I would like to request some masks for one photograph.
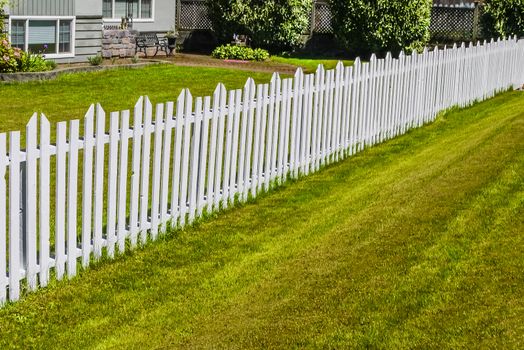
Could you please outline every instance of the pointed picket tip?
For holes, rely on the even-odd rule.
[[[192,99],[193,97],[191,92],[190,89],[186,88],[185,90],[186,99]],[[218,85],[217,88],[218,90]]]
[[[96,107],[97,114],[101,113],[105,113],[105,111],[101,104],[99,102],[98,104],[97,102]]]
[[[415,56],[415,57],[419,55],[418,51],[414,49],[413,49],[411,53],[411,56]]]
[[[343,62],[339,60],[336,66],[336,69],[342,69],[340,70],[344,69],[344,64]]]
[[[388,51],[385,58],[387,60],[391,60],[392,58],[392,53],[389,51]]]
[[[406,56],[405,55],[405,54],[404,50],[401,50],[399,54],[399,58],[402,57]]]
[[[95,105],[93,104],[91,104],[84,116],[84,119],[92,118],[94,117],[95,109]]]
[[[253,78],[249,77],[246,81],[245,85],[244,83],[244,88],[249,88],[254,86],[255,84],[255,82]]]
[[[27,124],[26,123],[27,128],[34,127],[36,127],[37,122],[38,118],[38,113],[35,112],[29,120]]]
[[[41,125],[50,125],[50,123],[47,117],[44,113],[41,113],[40,120]],[[94,105],[92,105],[93,107],[94,110]]]
[[[370,58],[370,62],[375,62],[377,59],[376,55],[377,54],[373,53]]]
[[[423,51],[423,53],[424,55],[428,54],[429,50],[428,47],[425,47]]]
[[[295,72],[295,76],[294,74],[295,77],[299,77],[303,75],[303,71],[301,67],[298,67]]]
[[[281,79],[280,76],[281,75],[277,72],[275,72],[272,74],[271,81],[273,83],[274,83]]]
[[[144,100],[144,96],[140,96],[137,100],[137,102],[135,104],[135,108],[137,108],[143,105]]]
[[[226,90],[226,88],[224,84],[222,83],[218,83],[216,88],[215,91],[220,91],[220,93],[224,93]]]
[[[177,103],[178,101],[179,103],[183,101],[185,98],[185,93],[186,93],[185,89],[182,89],[177,99]]]

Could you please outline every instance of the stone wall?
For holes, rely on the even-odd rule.
[[[104,58],[119,57],[132,57],[135,55],[135,51],[136,45],[135,40],[138,32],[134,30],[103,30],[102,47],[102,55]]]

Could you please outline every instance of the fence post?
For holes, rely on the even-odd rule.
[[[312,7],[310,21],[310,37],[312,37],[314,33],[315,27],[316,8],[316,4],[317,2],[318,1],[314,0],[312,2]]]
[[[478,0],[474,2],[473,26],[472,41],[475,42],[478,40],[480,27],[479,25],[480,21],[480,8],[481,6]]]

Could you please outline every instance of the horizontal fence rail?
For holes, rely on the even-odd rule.
[[[228,207],[292,178],[318,171],[324,165],[339,161],[364,149],[434,120],[439,113],[453,106],[463,106],[492,97],[496,92],[520,85],[524,82],[524,41],[509,39],[494,42],[429,51],[393,58],[389,53],[383,60],[372,56],[369,62],[356,60],[353,67],[344,67],[340,62],[333,71],[319,66],[315,74],[304,74],[299,68],[293,78],[282,79],[275,73],[269,84],[257,85],[249,78],[243,89],[227,91],[222,83],[218,85],[212,97],[194,98],[188,90],[183,90],[176,102],[153,105],[147,97],[139,99],[133,110],[106,114],[100,105],[90,107],[84,119],[58,123],[54,129],[44,115],[34,115],[27,125],[25,149],[21,148],[21,132],[0,133],[0,302],[18,300],[23,289],[31,291],[47,285],[52,278],[74,277],[80,268],[103,256],[112,257],[136,246],[154,240],[170,226],[183,227],[204,214]]]

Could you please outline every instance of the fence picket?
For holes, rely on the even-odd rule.
[[[272,133],[272,140],[270,144],[271,154],[269,169],[270,173],[270,177],[266,181],[268,190],[270,185],[271,186],[270,182],[274,180],[277,176],[278,168],[277,160],[278,154],[278,148],[280,125],[280,120],[282,93],[282,82],[280,76],[276,72],[272,81],[274,81],[275,88],[273,100],[274,106],[273,122]]]
[[[40,188],[39,207],[39,227],[40,231],[39,242],[39,261],[40,271],[39,278],[40,286],[44,287],[47,286],[49,280],[50,258],[50,185],[50,124],[46,116],[42,114],[40,122],[40,169],[39,184]],[[0,151],[0,156],[3,154]]]
[[[7,301],[7,287],[8,283],[7,272],[7,263],[6,259],[7,255],[7,222],[6,203],[7,199],[6,178],[6,173],[8,162],[6,138],[6,133],[0,133],[0,307]]]
[[[67,198],[67,274],[69,279],[76,276],[78,251],[77,248],[77,218],[78,216],[77,209],[78,175],[79,123],[79,119],[70,121],[69,135],[68,164]]]
[[[251,172],[251,165],[253,142],[254,117],[255,113],[255,93],[256,89],[254,80],[250,79],[252,80],[248,80],[249,88],[249,93],[247,115],[247,136],[245,153],[244,176],[243,182],[244,184],[242,198],[243,201],[247,200],[248,196],[248,192],[250,188],[253,178]]]
[[[238,182],[241,177],[237,177],[238,167],[239,166],[238,161],[239,144],[240,130],[241,106],[242,100],[242,90],[237,88],[235,95],[235,109],[233,127],[233,136],[232,147],[231,166],[229,184],[229,199],[231,203],[234,203],[235,197],[238,192],[239,188]]]
[[[229,94],[228,106],[227,111],[227,120],[225,134],[226,135],[225,158],[223,170],[224,171],[222,187],[223,189],[223,203],[224,207],[228,206],[229,193],[230,189],[229,182],[230,184],[230,177],[231,165],[232,153],[233,125],[235,110],[237,108],[235,104],[235,99],[236,91],[232,90]]]
[[[9,156],[10,160],[9,169],[9,301],[17,301],[20,296],[20,279],[21,275],[20,266],[21,258],[23,258],[20,254],[20,225],[21,221],[20,214],[20,194],[21,190],[20,183],[20,132],[9,132]]]
[[[264,84],[262,87],[262,109],[261,114],[262,116],[259,133],[259,143],[257,144],[258,152],[258,167],[257,176],[256,193],[260,192],[265,182],[264,173],[264,169],[265,147],[267,142],[266,139],[266,130],[268,122],[268,110],[269,88],[269,84]]]
[[[85,269],[89,265],[91,252],[92,210],[93,191],[92,187],[93,181],[93,149],[95,140],[93,135],[94,119],[94,105],[91,105],[84,119],[84,139],[83,162],[83,174],[82,197],[82,231],[81,236],[82,258],[82,265]],[[44,128],[41,126],[41,150],[48,152],[48,136],[44,145]],[[43,167],[43,162],[44,158],[42,154],[41,159],[41,170]],[[45,176],[49,177],[48,164]],[[46,188],[49,188],[49,181],[47,178]],[[47,204],[41,202],[41,208]],[[42,227],[39,234],[43,235]],[[46,121],[48,130],[50,124]],[[44,123],[43,116],[40,124]],[[43,181],[44,176],[43,174],[40,181]],[[41,250],[46,248],[41,245]],[[42,259],[40,262],[42,271]],[[40,191],[42,196],[44,190]],[[46,199],[47,203],[50,201]],[[42,273],[41,271],[41,278],[42,280]]]
[[[142,147],[140,186],[140,205],[139,209],[140,227],[139,231],[140,235],[139,241],[144,245],[147,241],[147,231],[150,227],[149,216],[148,218],[149,208],[150,165],[151,161],[150,157],[152,125],[152,105],[150,100],[146,97],[144,100],[144,120],[143,124]]]
[[[129,126],[130,112],[127,110],[122,112],[121,117],[120,140],[120,150],[118,175],[117,218],[117,244],[119,253],[125,253],[125,241],[127,234],[126,225],[127,227],[127,189],[128,167],[128,158],[130,133]]]
[[[110,258],[114,258],[115,249],[115,245],[117,241],[116,234],[116,216],[117,212],[116,208],[117,198],[117,183],[118,161],[118,139],[119,119],[120,113],[116,112],[111,112],[110,117],[109,144],[108,175],[107,210],[107,222],[106,231],[107,253]]]
[[[26,277],[28,289],[33,292],[37,287],[37,155],[38,151],[37,146],[37,122],[38,118],[36,112],[27,124],[26,131],[26,150],[25,173],[25,201],[24,206],[25,232],[20,233],[24,235],[25,247],[25,253]]]
[[[186,215],[188,211],[187,203],[188,205],[188,186],[189,164],[191,141],[192,107],[193,109],[193,98],[190,92],[186,90],[185,98],[186,96],[184,118],[183,144],[182,153],[181,176],[180,198],[179,202],[180,214],[180,224],[183,228],[186,222]]]
[[[105,133],[105,113],[100,105],[97,105],[96,110],[96,118],[95,165],[95,183],[94,194],[95,198],[94,209],[94,228],[93,245],[94,255],[97,260],[102,256],[103,237],[102,236],[103,225],[104,189],[104,177]]]
[[[177,100],[174,143],[173,166],[171,204],[171,214],[174,226],[178,225],[178,220],[180,216],[179,196],[180,186],[180,172],[182,152],[182,131],[184,123],[185,95],[187,90],[182,90]]]
[[[56,160],[56,193],[55,197],[56,203],[55,208],[56,212],[55,229],[55,267],[58,281],[62,279],[65,271],[66,256],[65,249],[65,233],[66,207],[66,161],[67,145],[66,132],[67,122],[59,122],[57,126],[56,151],[57,149]]]
[[[261,140],[261,128],[262,118],[266,118],[262,114],[263,96],[263,92],[264,86],[261,84],[257,85],[256,102],[256,109],[254,130],[253,151],[252,167],[251,180],[251,194],[253,198],[257,195],[258,182],[260,182],[258,168],[259,170],[259,164]]]
[[[223,192],[221,188],[223,173],[222,175],[223,166],[224,144],[225,120],[227,116],[227,90],[223,84],[219,84],[218,87],[220,90],[219,120],[218,128],[217,155],[216,153],[215,173],[214,190],[215,192],[213,197],[214,203],[214,208],[218,210],[222,200],[222,196]]]
[[[164,104],[157,104],[155,114],[153,149],[153,163],[152,176],[151,199],[151,226],[150,230],[152,241],[157,239],[160,222],[160,199],[162,155],[162,140],[164,124]]]
[[[209,123],[211,116],[211,112],[210,108],[211,104],[211,99],[208,95],[204,99],[204,103],[202,115],[202,124],[201,137],[200,152],[201,150],[200,159],[198,180],[197,209],[197,216],[202,216],[204,208],[206,204],[205,192],[206,186],[207,162],[207,156],[209,141]]]
[[[199,166],[200,143],[202,123],[202,100],[200,97],[196,99],[195,108],[195,116],[193,130],[193,135],[191,148],[190,171],[189,201],[189,218],[188,222],[192,223],[195,219],[197,207],[197,200],[199,172],[200,171]]]
[[[273,171],[272,161],[273,149],[273,145],[275,142],[273,133],[275,128],[274,124],[276,108],[277,104],[275,103],[276,97],[276,91],[279,78],[277,73],[272,74],[269,90],[268,110],[267,115],[268,117],[267,122],[267,126],[266,141],[264,144],[265,148],[264,155],[265,153],[264,170],[264,190],[268,192]]]
[[[173,102],[168,102],[166,105],[164,132],[162,151],[161,189],[160,208],[160,215],[162,227],[162,231],[165,231],[167,223],[169,222],[168,204],[169,192],[170,168],[172,156],[171,148],[172,140],[172,130],[174,125],[173,116],[174,106]]]
[[[211,125],[211,133],[210,137],[208,169],[207,190],[207,212],[212,212],[214,207],[215,183],[215,172],[217,153],[217,148],[218,126],[219,121],[220,117],[220,101],[221,87],[217,86],[214,91],[213,96],[213,105]]]

